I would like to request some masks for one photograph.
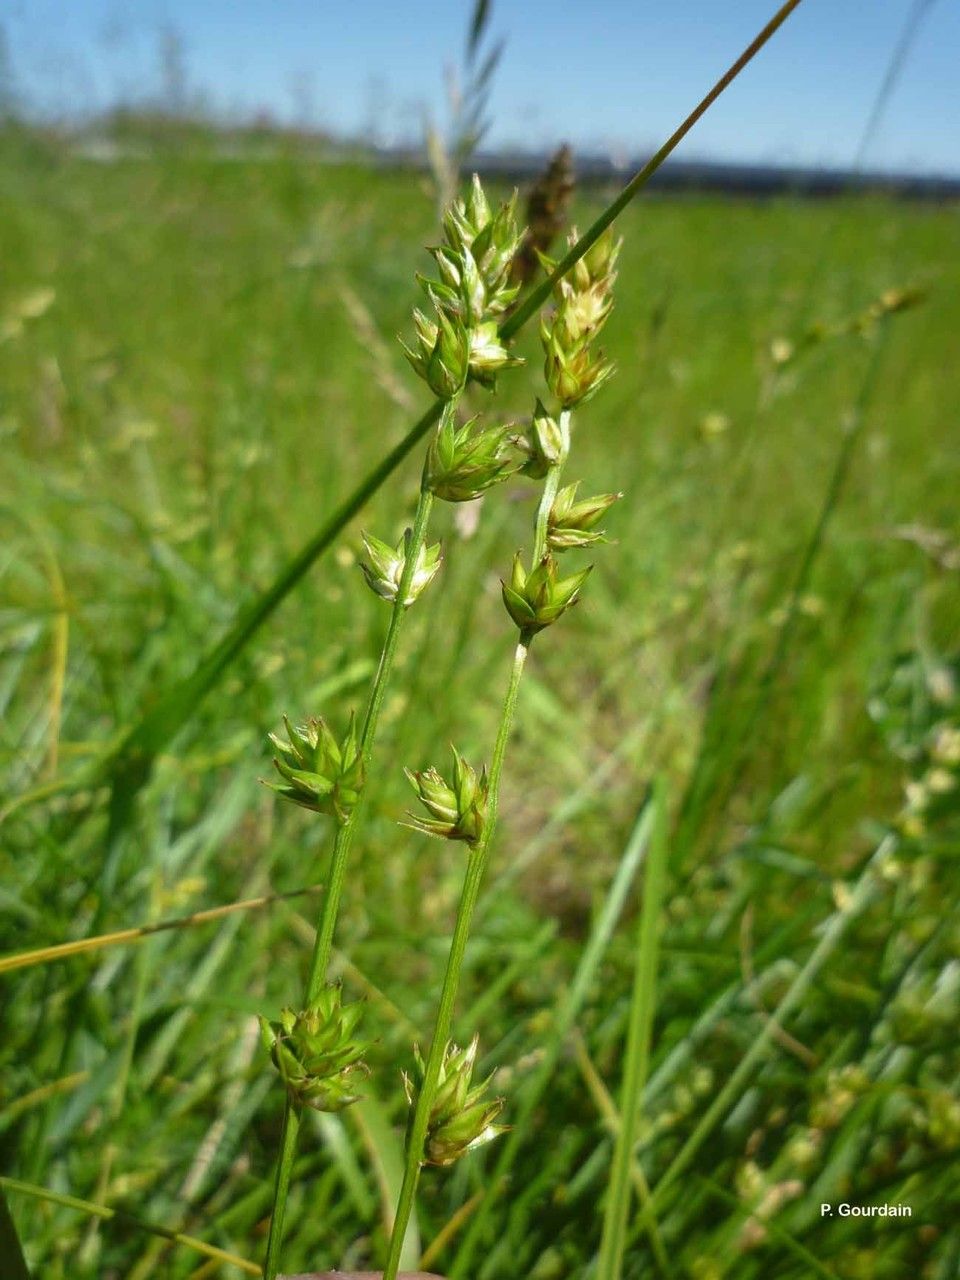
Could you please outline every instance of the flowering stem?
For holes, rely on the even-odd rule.
[[[453,1014],[467,943],[496,825],[502,769],[514,718],[520,683],[533,634],[522,634],[516,647],[490,767],[487,815],[481,838],[471,850],[459,905],[430,1048],[408,1135],[405,1170],[384,1272],[382,1280],[396,1280],[400,1254],[416,1195],[430,1115],[453,1019]],[[570,411],[563,410],[559,422],[564,446],[558,461],[551,465],[545,478],[536,515],[533,564],[537,564],[547,553],[548,519],[557,493],[569,443]]]
[[[408,597],[419,554],[425,543],[434,496],[422,480],[409,543],[406,548],[403,569],[362,725],[359,746],[365,777],[369,768],[378,722],[397,649]],[[308,974],[305,998],[306,1006],[316,999],[325,984],[345,879],[347,863],[360,812],[359,803],[337,828],[329,873]],[[288,1096],[285,1105],[270,1227],[263,1280],[274,1280],[278,1270],[284,1216],[301,1121],[301,1109]],[[456,411],[458,396],[444,403],[441,425]]]
[[[521,639],[516,648],[490,767],[487,816],[481,838],[471,850],[446,967],[433,1035],[407,1141],[405,1170],[384,1272],[382,1280],[396,1280],[402,1247],[416,1195],[431,1110],[452,1022],[455,1002],[474,911],[486,867],[497,815],[500,782],[505,754],[513,722],[520,682],[530,643]]]

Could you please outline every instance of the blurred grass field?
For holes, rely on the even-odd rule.
[[[610,1158],[610,1096],[616,1099],[632,974],[638,883],[627,879],[620,913],[608,898],[655,771],[667,776],[674,819],[653,1059],[638,1160],[654,1187],[759,1032],[881,840],[898,842],[882,890],[839,940],[798,1011],[656,1206],[659,1252],[637,1222],[625,1274],[693,1277],[953,1277],[960,1262],[956,1161],[960,1138],[955,810],[907,839],[896,824],[926,727],[957,720],[958,595],[960,235],[955,208],[864,197],[821,203],[691,196],[641,199],[620,221],[625,247],[606,345],[619,374],[577,417],[574,467],[589,489],[623,489],[581,607],[536,643],[504,784],[500,833],[460,1007],[461,1033],[476,1030],[512,1113],[542,1087],[512,1138],[512,1177],[470,1259],[460,1249],[498,1158],[497,1145],[425,1183],[419,1214],[424,1249],[467,1204],[430,1264],[448,1274],[540,1280],[589,1274]],[[0,952],[15,952],[322,881],[330,834],[323,822],[280,810],[257,780],[270,769],[266,735],[284,714],[344,719],[361,701],[387,622],[355,564],[361,528],[396,539],[415,502],[419,462],[412,458],[266,624],[158,762],[105,882],[106,792],[79,791],[21,804],[18,797],[79,771],[182,677],[425,406],[399,351],[437,215],[422,177],[308,163],[294,152],[259,161],[155,153],[104,165],[14,136],[0,146],[0,472],[2,476]],[[252,1018],[296,999],[309,955],[315,901],[303,897],[74,959],[3,975],[1,1138],[3,1172],[191,1233],[253,1260],[261,1258],[282,1099]],[[289,1266],[378,1265],[398,1172],[404,1110],[399,1070],[429,1028],[460,879],[461,855],[396,825],[408,801],[401,768],[443,762],[452,738],[470,759],[488,754],[512,646],[497,579],[528,535],[533,490],[519,482],[487,499],[470,536],[443,510],[443,589],[411,616],[381,736],[369,818],[349,880],[336,966],[349,992],[367,996],[376,1067],[364,1104],[313,1124],[291,1200]],[[214,1275],[211,1263],[136,1230],[10,1195],[35,1274],[45,1279]],[[503,380],[495,412],[522,418],[539,384],[534,334],[519,341],[529,369]],[[889,289],[922,288],[922,304],[860,332],[838,332]],[[820,1218],[821,1201],[911,1204],[912,1220]],[[563,1005],[588,941],[595,948],[577,1009]],[[582,227],[603,206],[603,192],[580,192],[574,214]]]

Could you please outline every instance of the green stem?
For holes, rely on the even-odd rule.
[[[514,717],[520,682],[532,637],[522,634],[516,648],[491,762],[487,815],[481,839],[471,852],[462,891],[430,1049],[408,1137],[405,1170],[383,1280],[396,1280],[401,1250],[414,1204],[431,1110],[449,1037],[467,942],[496,824],[502,768]],[[559,460],[550,467],[545,478],[536,514],[533,562],[535,566],[547,553],[548,522],[568,449],[566,445]],[[564,441],[569,442],[570,412],[564,409],[559,418]]]
[[[528,642],[521,640],[516,648],[490,769],[487,817],[481,839],[471,851],[460,901],[430,1048],[408,1138],[404,1174],[383,1280],[396,1280],[402,1246],[414,1204],[431,1110],[452,1022],[455,1002],[473,915],[487,863],[497,815],[500,782],[505,754],[513,722],[520,682],[528,651]]]
[[[378,723],[397,650],[401,628],[408,607],[403,603],[408,596],[419,554],[425,542],[434,497],[422,480],[411,536],[406,550],[403,570],[362,725],[359,745],[364,767],[364,776],[368,774]],[[336,831],[329,875],[308,973],[305,1000],[307,1006],[317,998],[326,980],[351,846],[358,824],[360,809],[359,803]],[[264,1273],[265,1280],[274,1280],[278,1270],[286,1205],[301,1123],[300,1110],[288,1096],[285,1105]],[[456,411],[457,397],[444,405],[441,423]]]
[[[547,541],[549,516],[559,488],[560,479],[569,448],[570,410],[562,410],[559,417],[559,424],[562,437],[565,443],[560,459],[548,469],[536,515],[534,548],[532,566],[535,567],[547,553],[548,548]]]

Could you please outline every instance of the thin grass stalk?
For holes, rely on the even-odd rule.
[[[365,771],[369,768],[380,714],[397,650],[403,620],[408,607],[406,603],[420,551],[425,543],[433,499],[424,472],[409,543],[406,549],[404,565],[362,726],[359,747]],[[309,968],[304,1002],[307,1007],[318,995],[326,980],[351,847],[362,807],[358,804],[337,829],[328,879]],[[300,1108],[287,1096],[283,1115],[280,1149],[264,1272],[265,1280],[273,1280],[278,1270],[285,1212],[301,1122]],[[457,397],[445,403],[442,420],[456,412]]]
[[[449,1272],[452,1277],[475,1277],[479,1272],[472,1261],[481,1242],[493,1208],[508,1185],[510,1173],[521,1146],[528,1122],[550,1084],[568,1036],[575,1023],[623,911],[630,889],[647,849],[652,830],[653,808],[648,798],[641,808],[622,855],[602,908],[569,987],[559,999],[543,1058],[518,1102],[511,1130],[505,1137],[494,1169],[487,1177],[488,1192],[468,1228]]]
[[[322,891],[322,885],[317,884],[299,889],[265,895],[198,911],[185,916],[124,929],[92,937],[88,937],[0,957],[0,975],[29,967],[47,964],[119,945],[139,943],[161,932],[189,928],[223,918],[236,913],[260,908]]]
[[[667,848],[665,784],[659,777],[653,787],[653,836],[646,868],[633,989],[628,1022],[626,1059],[620,1107],[621,1120],[616,1139],[597,1270],[597,1280],[621,1280],[631,1196],[632,1156],[639,1124],[642,1098],[649,1070],[650,1046],[656,995],[659,935],[666,878]],[[653,1215],[648,1201],[641,1216]]]
[[[432,1040],[407,1140],[404,1176],[383,1276],[385,1280],[396,1280],[405,1233],[413,1209],[431,1108],[450,1031],[468,937],[496,823],[500,782],[506,749],[513,723],[520,683],[528,652],[528,644],[521,641],[516,646],[490,767],[487,817],[482,837],[470,854],[445,973]]]
[[[549,515],[558,491],[562,470],[562,462],[551,466],[545,478],[536,516],[534,548],[532,561],[535,565],[546,553]],[[560,416],[560,429],[564,439],[569,439],[570,423],[570,410],[564,410]]]
[[[247,1274],[260,1276],[261,1272],[259,1266],[239,1256],[194,1237],[139,1218],[124,1211],[53,1191],[16,1179],[0,1176],[0,1191],[11,1191],[34,1199],[72,1209],[105,1220],[115,1220],[144,1232],[181,1245],[218,1262],[232,1265]]]
[[[10,1267],[9,1280],[31,1280],[15,1224],[12,1217],[2,1185],[0,1185],[0,1253]]]
[[[621,1116],[589,1055],[585,1040],[578,1030],[573,1035],[574,1052],[578,1067],[599,1112],[615,1140],[619,1137],[621,1130]],[[650,1187],[634,1150],[630,1163],[630,1175],[647,1223],[651,1247],[659,1273],[665,1277],[670,1277],[672,1273],[656,1220],[652,1213],[646,1212],[650,1196]],[[597,1147],[594,1158],[603,1152],[603,1147]]]
[[[445,972],[431,1044],[408,1132],[404,1175],[384,1271],[384,1280],[396,1280],[404,1237],[414,1207],[431,1111],[450,1034],[466,948],[496,826],[502,769],[514,718],[521,679],[533,636],[522,631],[515,651],[492,756],[485,823],[481,837],[470,853]],[[547,469],[536,515],[533,563],[537,564],[547,554],[549,516],[555,500],[567,450]],[[562,439],[569,441],[570,413],[564,409],[559,422]]]

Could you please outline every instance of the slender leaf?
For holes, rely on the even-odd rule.
[[[646,866],[633,989],[628,1024],[626,1059],[620,1108],[621,1122],[615,1145],[609,1190],[607,1198],[597,1275],[599,1280],[619,1280],[622,1275],[631,1195],[631,1160],[639,1124],[641,1103],[649,1068],[650,1044],[656,995],[660,924],[666,878],[667,846],[665,786],[659,779],[653,793],[653,834]]]

